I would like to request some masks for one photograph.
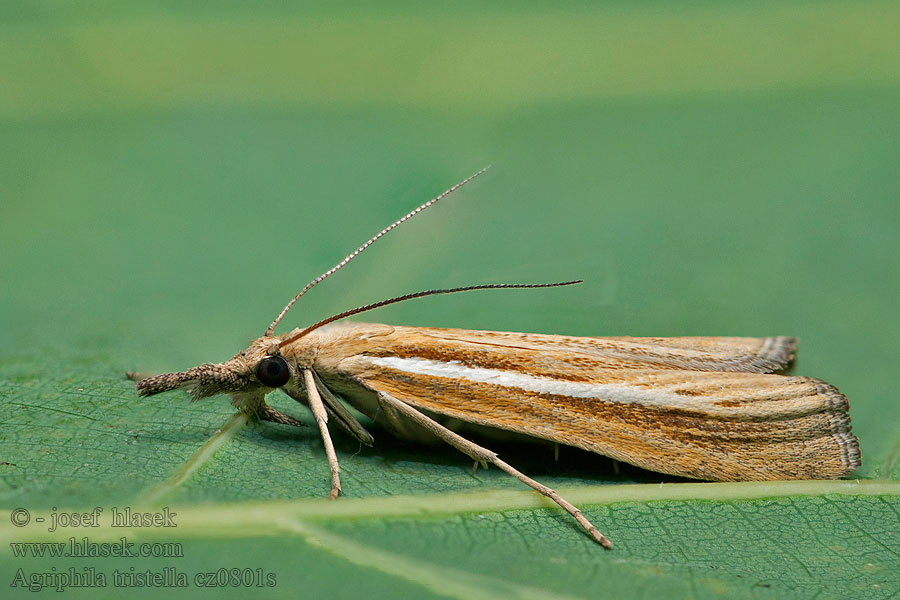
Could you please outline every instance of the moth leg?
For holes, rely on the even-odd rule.
[[[370,433],[345,409],[324,384],[320,382],[316,376],[317,389],[323,402],[327,414],[332,424],[336,425],[346,433],[364,445],[372,446],[374,441]],[[285,387],[281,390],[301,405],[308,406],[308,400],[298,391]],[[332,401],[335,407],[339,406],[344,410],[340,411],[333,410]]]
[[[339,476],[339,465],[332,440],[329,433],[327,425],[328,417],[323,403],[316,386],[312,371],[306,368],[303,372],[305,385],[310,408],[319,427],[331,473],[331,489],[328,499],[335,499],[341,494],[341,486]]]
[[[390,426],[399,434],[410,431],[410,420],[428,431],[439,439],[450,444],[468,456],[474,461],[472,472],[473,476],[479,465],[486,470],[489,462],[494,462],[496,458],[496,453],[479,446],[469,441],[423,414],[384,392],[379,392],[377,396],[379,405],[387,420],[386,424]],[[453,441],[449,439],[442,433],[445,431],[450,432],[454,437]],[[409,418],[408,410],[415,411],[416,417]],[[398,409],[396,404],[392,404],[391,401],[401,404],[404,410]]]
[[[612,544],[582,513],[579,509],[561,497],[552,489],[530,478],[498,458],[497,454],[462,437],[412,407],[384,392],[378,392],[378,397],[380,401],[428,430],[446,442],[477,461],[482,462],[490,462],[518,479],[533,489],[552,500],[572,516],[590,534],[593,539],[606,549],[610,549]]]
[[[258,418],[262,420],[295,426],[303,426],[304,424],[300,421],[265,404],[264,403],[257,413]]]
[[[374,442],[372,435],[365,429],[334,395],[321,379],[315,371],[312,371],[317,389],[320,393],[322,399],[329,414],[335,417],[335,421],[344,429],[363,444],[371,447]]]

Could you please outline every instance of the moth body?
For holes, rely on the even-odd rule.
[[[422,441],[428,437],[425,432],[393,422],[376,400],[378,392],[386,392],[417,409],[443,418],[578,447],[658,472],[709,480],[829,479],[845,476],[859,466],[858,442],[850,431],[847,400],[836,388],[820,380],[772,373],[786,368],[794,355],[795,341],[791,338],[597,338],[341,323],[313,332],[299,351],[328,388],[397,435]],[[291,357],[293,345],[282,349]]]
[[[289,378],[280,388],[307,406],[310,399],[302,372],[312,371],[327,409],[336,414],[341,398],[398,437],[421,442],[436,441],[435,434],[381,404],[378,394],[384,392],[445,424],[461,422],[588,450],[647,469],[691,478],[720,481],[841,478],[859,467],[858,441],[851,433],[847,399],[834,387],[817,379],[776,374],[792,360],[796,345],[792,338],[600,338],[410,327],[345,322],[328,325],[279,348],[293,333],[259,339],[228,361],[142,381],[138,388],[146,395],[183,386],[196,398],[227,392],[238,409],[266,418],[275,413],[264,401],[271,388],[260,381],[255,371],[262,360],[282,356],[289,370]],[[346,431],[363,429],[343,412],[338,424]]]

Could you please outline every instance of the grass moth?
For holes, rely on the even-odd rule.
[[[575,506],[499,458],[497,454],[455,433],[447,424],[463,422],[585,449],[653,471],[699,479],[717,481],[841,478],[860,466],[859,442],[851,432],[847,400],[835,387],[818,379],[780,374],[795,356],[794,338],[685,337],[673,338],[587,337],[398,326],[347,322],[341,319],[383,306],[423,296],[485,289],[553,287],[577,283],[480,285],[413,293],[345,311],[307,327],[276,335],[275,328],[298,299],[391,230],[484,172],[485,168],[385,228],[329,270],[302,288],[259,338],[229,360],[139,380],[137,388],[142,397],[185,387],[194,400],[222,393],[230,395],[233,406],[264,420],[298,426],[301,422],[266,405],[265,396],[277,387],[310,409],[322,437],[331,472],[331,499],[341,492],[338,461],[329,432],[329,424],[370,446],[374,439],[341,402],[349,404],[400,438],[424,441],[443,440],[483,465],[494,464],[558,504],[576,519],[595,541],[608,548],[612,545]]]

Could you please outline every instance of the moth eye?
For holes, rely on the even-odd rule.
[[[290,371],[286,362],[281,356],[271,356],[265,358],[258,363],[255,371],[256,375],[260,382],[269,387],[280,387],[287,383],[290,377]]]

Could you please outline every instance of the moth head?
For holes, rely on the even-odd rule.
[[[296,375],[296,368],[278,352],[279,339],[267,335],[256,340],[245,350],[225,362],[203,364],[184,371],[159,375],[140,380],[136,385],[141,396],[149,396],[176,389],[187,389],[193,401],[222,393],[230,394],[234,406],[252,411],[261,408],[265,395],[274,389],[288,384]]]

